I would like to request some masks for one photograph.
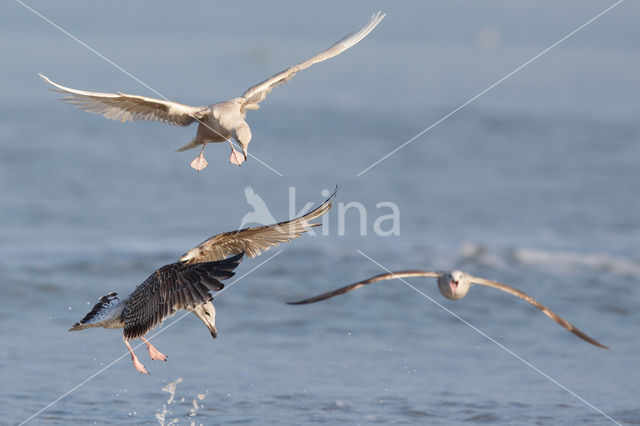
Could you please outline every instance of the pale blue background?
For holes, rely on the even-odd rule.
[[[640,423],[638,345],[640,256],[640,107],[638,3],[627,1],[360,177],[356,174],[612,4],[604,1],[524,2],[246,2],[235,4],[207,2],[29,2],[31,6],[167,97],[197,106],[240,95],[247,87],[318,52],[361,25],[379,8],[389,15],[364,41],[344,54],[300,73],[248,115],[254,137],[249,151],[282,173],[282,178],[251,159],[239,169],[229,165],[226,145],[207,147],[208,168],[197,175],[187,165],[197,152],[172,152],[192,138],[196,128],[175,128],[157,123],[119,123],[78,111],[56,99],[36,72],[74,88],[154,95],[149,91],[12,0],[0,5],[1,92],[0,117],[0,334],[1,423],[18,424],[125,352],[119,331],[66,332],[100,296],[114,290],[125,296],[154,270],[212,234],[234,229],[249,210],[242,189],[251,184],[278,220],[288,218],[288,187],[296,187],[297,209],[309,201],[320,202],[322,190],[341,184],[337,202],[359,201],[368,208],[368,228],[371,232],[379,201],[394,201],[401,210],[401,237],[359,236],[357,216],[349,216],[346,237],[337,236],[337,208],[329,213],[330,236],[305,237],[283,246],[283,253],[217,297],[219,338],[213,342],[200,322],[190,315],[153,340],[170,357],[167,363],[151,362],[142,347],[137,351],[152,375],[138,375],[127,357],[34,419],[32,424],[153,423],[169,396],[160,388],[182,376],[166,419],[177,418],[180,424],[349,422],[547,424],[606,423],[607,419],[400,282],[387,282],[315,306],[292,307],[282,303],[340,286],[384,271],[356,252],[358,248],[389,268],[456,268],[516,285],[613,349],[607,352],[580,341],[524,302],[490,289],[476,288],[461,302],[443,300],[430,280],[410,280],[414,285],[621,423]],[[243,275],[276,251],[242,263],[237,272]],[[197,394],[207,394],[194,418],[187,417]],[[500,33],[495,46],[482,45],[479,34]]]

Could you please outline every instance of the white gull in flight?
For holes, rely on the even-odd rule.
[[[248,145],[252,137],[249,125],[245,120],[247,110],[258,110],[260,103],[272,89],[288,81],[298,72],[314,64],[332,58],[358,43],[376,27],[385,15],[379,11],[373,15],[370,21],[359,30],[345,37],[317,55],[297,65],[290,67],[251,87],[240,97],[211,105],[195,107],[166,100],[120,93],[106,93],[77,90],[63,86],[52,81],[46,76],[39,74],[42,79],[57,88],[53,90],[70,95],[62,99],[85,111],[103,115],[107,118],[120,121],[153,120],[179,126],[187,126],[195,122],[199,123],[196,135],[191,142],[180,148],[176,151],[188,150],[202,145],[201,153],[191,162],[191,167],[200,172],[208,164],[203,155],[206,144],[210,142],[229,142],[231,148],[230,163],[239,165],[246,160]],[[242,154],[234,148],[231,138],[235,139],[242,148]]]

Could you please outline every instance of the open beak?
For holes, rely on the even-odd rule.
[[[450,279],[449,284],[452,294],[455,294],[458,286],[459,284],[457,281],[451,280]]]

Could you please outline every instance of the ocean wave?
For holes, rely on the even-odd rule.
[[[532,248],[492,248],[478,243],[468,242],[461,247],[459,255],[461,261],[501,269],[511,266],[531,266],[552,272],[567,273],[607,273],[635,277],[640,276],[640,259],[613,255],[606,253],[596,253],[572,251],[549,250]]]
[[[426,268],[450,269],[458,265],[462,268],[479,267],[503,270],[515,267],[532,267],[551,273],[570,273],[577,274],[606,273],[623,276],[640,277],[640,259],[601,252],[590,252],[523,247],[497,247],[475,242],[467,242],[457,247],[418,247],[414,244],[397,244],[385,249],[378,247],[365,251],[378,258],[389,255],[388,261],[399,268],[418,266],[406,261],[408,253],[430,261]],[[177,260],[180,255],[193,245],[193,239],[174,238],[170,239],[138,239],[91,242],[51,242],[43,244],[0,247],[0,270],[38,270],[43,271],[55,269],[90,270],[105,268],[127,269],[148,268]],[[330,244],[317,244],[300,244],[290,252],[290,256],[314,258],[313,265],[342,264],[348,269],[359,263],[362,256],[348,245],[337,249]],[[401,261],[408,265],[401,266]]]

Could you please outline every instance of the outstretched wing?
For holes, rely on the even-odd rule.
[[[492,287],[503,291],[525,300],[540,310],[546,315],[575,335],[588,342],[594,345],[602,348],[609,349],[609,347],[603,345],[594,339],[590,337],[565,320],[532,297],[517,289],[508,285],[502,283],[473,276],[472,279],[472,283]]]
[[[241,230],[223,233],[213,236],[184,254],[179,260],[190,264],[217,260],[245,251],[248,257],[254,257],[267,250],[271,247],[298,237],[321,223],[311,223],[311,220],[318,218],[328,211],[332,205],[332,200],[337,192],[337,188],[329,198],[319,207],[307,214],[293,220],[270,225],[247,228]]]
[[[144,283],[137,287],[127,300],[123,313],[124,323],[124,337],[129,340],[144,336],[151,329],[161,324],[164,319],[172,315],[178,310],[191,310],[211,299],[210,291],[220,291],[225,287],[220,281],[224,280],[233,276],[233,271],[241,261],[244,253],[240,254],[221,261],[192,264],[179,263],[169,264],[155,271]]]
[[[348,49],[358,43],[372,31],[386,15],[379,11],[373,15],[369,23],[356,32],[345,37],[327,49],[315,56],[297,65],[288,68],[280,72],[258,84],[248,89],[242,96],[245,100],[245,108],[250,110],[259,108],[259,102],[265,99],[268,93],[274,88],[288,81],[298,72],[307,68],[316,63],[324,61],[333,57]]]
[[[286,302],[292,305],[308,304],[328,299],[351,291],[375,282],[400,278],[411,277],[425,277],[436,278],[440,276],[440,273],[436,272],[416,270],[410,270],[406,271],[401,271],[378,275],[332,291],[324,293],[314,297],[294,302]]]
[[[82,110],[93,113],[102,115],[107,118],[124,122],[128,121],[151,120],[160,121],[171,125],[186,126],[192,123],[197,119],[203,118],[208,108],[204,107],[194,107],[174,102],[141,96],[118,93],[116,94],[84,91],[68,88],[52,81],[46,76],[38,74],[44,81],[55,87],[54,91],[70,94],[62,99]]]

